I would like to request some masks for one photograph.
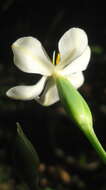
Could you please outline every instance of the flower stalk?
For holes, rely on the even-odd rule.
[[[106,163],[106,152],[102,146],[95,133],[93,129],[90,134],[90,131],[89,133],[85,133],[86,136],[96,151],[100,157],[101,159],[104,163],[105,165]]]

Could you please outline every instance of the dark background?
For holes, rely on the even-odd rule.
[[[89,44],[92,51],[92,56],[88,68],[85,72],[85,83],[79,90],[83,96],[84,96],[90,107],[92,112],[94,122],[94,126],[96,133],[104,147],[106,150],[106,131],[105,127],[106,123],[106,52],[106,11],[103,1],[91,1],[83,0],[77,1],[55,2],[51,1],[47,2],[46,1],[22,0],[2,0],[0,3],[0,158],[1,162],[12,163],[11,153],[12,145],[14,142],[14,136],[16,129],[16,121],[20,122],[24,131],[37,149],[41,162],[48,164],[56,164],[60,163],[59,153],[58,150],[62,150],[66,157],[62,158],[61,164],[67,166],[65,161],[68,156],[78,161],[83,157],[87,159],[87,163],[98,161],[102,166],[102,163],[98,157],[94,150],[81,132],[70,120],[66,115],[60,103],[58,103],[50,107],[43,107],[34,101],[22,102],[8,99],[5,94],[8,89],[18,84],[33,84],[38,80],[39,76],[26,74],[16,68],[13,63],[13,56],[11,48],[11,44],[20,37],[25,36],[32,36],[37,38],[40,40],[50,56],[52,56],[53,50],[57,48],[59,38],[62,36],[65,31],[72,27],[79,27],[85,30],[88,36]],[[105,180],[105,172],[103,168],[101,169],[96,168],[98,172],[95,179],[89,178],[90,176],[95,174],[95,172],[88,175],[88,180],[84,178],[85,174],[81,167],[79,170],[81,174],[83,173],[82,179],[91,188],[96,187],[92,181],[98,184],[96,181],[100,180],[99,189],[105,188],[105,184],[103,180]],[[70,167],[73,172],[77,170],[72,164]],[[88,183],[90,179],[92,183]]]

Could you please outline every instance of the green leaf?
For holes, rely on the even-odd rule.
[[[18,169],[20,170],[23,177],[25,181],[30,187],[32,189],[37,189],[38,187],[38,173],[39,159],[34,147],[27,137],[23,132],[20,125],[19,124],[18,122],[17,125],[17,131],[16,142],[15,146],[16,146],[15,158],[18,165]]]

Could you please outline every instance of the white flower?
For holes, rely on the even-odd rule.
[[[40,42],[36,38],[30,37],[24,37],[17,40],[12,46],[14,57],[14,62],[17,67],[24,72],[41,74],[42,76],[38,83],[34,85],[28,86],[29,85],[18,86],[14,87],[7,91],[7,96],[8,96],[14,99],[23,100],[29,100],[34,99],[41,104],[46,106],[51,105],[58,101],[59,101],[59,97],[58,92],[56,85],[55,78],[56,75],[61,75],[67,78],[76,89],[80,87],[83,83],[84,81],[84,77],[82,72],[86,69],[89,62],[90,56],[90,49],[88,45],[88,41],[86,33],[82,29],[78,28],[70,28],[60,39],[58,45],[58,49],[59,53],[57,55],[56,60],[54,55],[53,57],[53,61],[51,61],[45,51]]]

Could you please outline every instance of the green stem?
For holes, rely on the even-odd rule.
[[[105,164],[106,164],[106,152],[99,141],[94,131],[93,130],[91,131],[90,132],[85,134],[90,142],[97,152],[98,154]]]

